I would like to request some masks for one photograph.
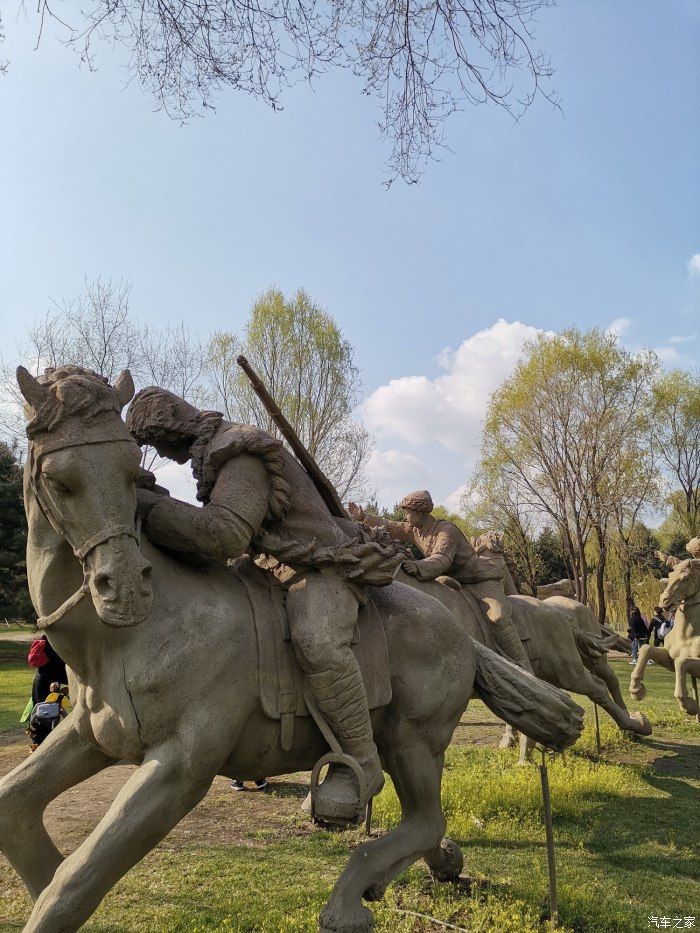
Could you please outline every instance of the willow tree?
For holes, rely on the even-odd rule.
[[[216,332],[209,343],[206,368],[209,386],[209,403],[233,420],[258,425],[274,436],[280,436],[277,427],[236,364],[236,356],[242,351],[263,380],[302,442],[335,486],[342,498],[363,497],[364,487],[363,473],[370,453],[371,439],[366,430],[353,417],[361,386],[352,346],[343,336],[334,319],[301,290],[288,300],[278,289],[270,289],[255,302],[241,339],[228,332]]]
[[[605,617],[604,579],[609,535],[617,513],[632,496],[639,481],[639,463],[648,464],[650,441],[650,388],[658,363],[652,352],[630,353],[620,346],[613,335],[594,329],[585,333],[574,328],[553,336],[541,334],[526,346],[522,362],[491,398],[483,439],[482,470],[499,477],[525,505],[555,524],[565,546],[567,560],[573,571],[577,598],[587,602],[589,567],[586,546],[593,537],[596,544],[596,599],[601,620]]]
[[[700,374],[674,370],[655,381],[653,392],[655,434],[659,453],[673,490],[667,500],[671,510],[671,522],[681,533],[689,538],[700,534]]]

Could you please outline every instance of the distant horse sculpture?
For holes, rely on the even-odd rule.
[[[646,687],[643,682],[646,665],[651,661],[657,662],[675,674],[675,687],[674,694],[681,708],[690,716],[700,713],[696,696],[689,695],[687,688],[687,675],[691,674],[694,684],[700,675],[700,559],[689,559],[678,563],[669,575],[668,582],[659,600],[659,606],[665,610],[676,609],[673,628],[665,637],[663,647],[656,647],[645,644],[640,647],[637,662],[632,672],[630,684],[630,694],[637,699],[643,699],[646,694]]]
[[[140,538],[135,518],[140,451],[126,430],[119,412],[134,392],[130,375],[122,373],[113,387],[100,377],[76,367],[64,367],[37,380],[20,367],[17,381],[28,404],[30,448],[25,471],[25,503],[28,519],[28,576],[33,603],[51,642],[67,663],[74,711],[29,758],[0,782],[0,847],[24,881],[35,903],[24,931],[47,933],[74,931],[90,917],[110,888],[204,797],[216,773],[241,779],[310,769],[328,747],[311,718],[296,717],[289,751],[282,748],[280,723],[266,715],[261,704],[255,613],[265,611],[263,587],[254,581],[263,571],[214,566],[202,570]],[[460,849],[442,837],[446,826],[439,796],[444,752],[473,692],[497,714],[542,743],[560,749],[574,742],[582,729],[582,711],[565,694],[537,680],[474,641],[449,611],[429,596],[397,583],[373,593],[388,647],[391,700],[373,713],[373,726],[383,765],[393,780],[403,809],[400,824],[386,834],[355,848],[321,915],[321,929],[357,933],[371,929],[374,920],[361,899],[376,900],[399,872],[421,857],[441,881],[457,877],[463,864]],[[43,826],[42,815],[50,800],[122,758],[138,764],[98,826],[72,854],[64,858]]]
[[[516,625],[536,676],[559,688],[586,696],[605,710],[620,728],[641,735],[650,735],[652,730],[647,718],[640,712],[628,713],[618,680],[607,659],[607,650],[618,636],[604,632],[590,609],[575,600],[564,597],[552,597],[544,601],[521,595],[510,595],[510,600]],[[440,582],[419,582],[416,578],[402,572],[397,578],[437,598],[452,612],[473,639],[495,649],[488,624],[483,620],[476,601],[470,596],[468,587],[459,588]],[[516,742],[516,737],[511,724],[507,724],[501,747],[508,747]],[[521,738],[521,762],[525,757],[533,743]]]

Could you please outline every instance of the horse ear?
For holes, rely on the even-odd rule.
[[[23,397],[35,412],[39,409],[49,394],[48,388],[39,383],[37,379],[31,375],[27,369],[20,365],[16,371],[16,376],[19,387]]]
[[[134,382],[129,370],[123,370],[117,377],[115,381],[114,387],[116,391],[118,399],[122,407],[128,404],[134,396],[135,392],[135,387]]]

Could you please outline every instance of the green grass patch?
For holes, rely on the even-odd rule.
[[[7,661],[0,664],[0,733],[20,729],[20,724],[19,720],[31,694],[31,689],[35,671],[26,664],[26,645],[21,660]]]
[[[700,917],[697,846],[700,835],[700,728],[676,707],[671,674],[655,665],[647,670],[648,697],[628,706],[644,711],[656,728],[653,737],[636,740],[621,734],[601,711],[602,757],[596,760],[591,707],[585,700],[587,729],[575,749],[548,761],[556,846],[561,928],[566,933],[619,933],[650,930],[649,916]],[[336,834],[318,830],[306,834],[294,798],[280,796],[279,805],[284,815],[274,829],[252,817],[237,845],[205,845],[194,837],[191,844],[169,838],[119,882],[84,929],[93,933],[175,933],[316,931],[319,913],[353,848],[365,838],[359,831]],[[445,930],[429,918],[474,932],[537,933],[552,929],[547,920],[547,866],[538,769],[516,767],[517,753],[466,743],[449,748],[442,791],[449,835],[464,848],[465,873],[476,880],[471,889],[432,882],[422,861],[402,873],[372,910],[381,933],[414,933]],[[0,931],[18,930],[29,915],[30,901],[10,868],[0,865]],[[398,800],[389,782],[374,806],[376,830],[387,831],[399,820]],[[14,701],[5,681],[10,665],[0,667],[0,724],[9,704],[19,708],[27,697],[32,672],[25,666],[14,672],[26,678]],[[464,719],[476,724],[460,731],[460,736],[473,741],[494,717],[476,702]],[[217,798],[222,820],[242,799]],[[617,661],[616,668],[626,696],[630,667]]]

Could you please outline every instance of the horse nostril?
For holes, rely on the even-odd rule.
[[[151,590],[152,568],[151,564],[146,564],[141,572],[141,593],[144,595],[148,595]]]
[[[114,587],[112,578],[107,574],[103,572],[95,574],[93,581],[95,589],[100,598],[105,601],[115,600],[116,596],[116,591]]]

